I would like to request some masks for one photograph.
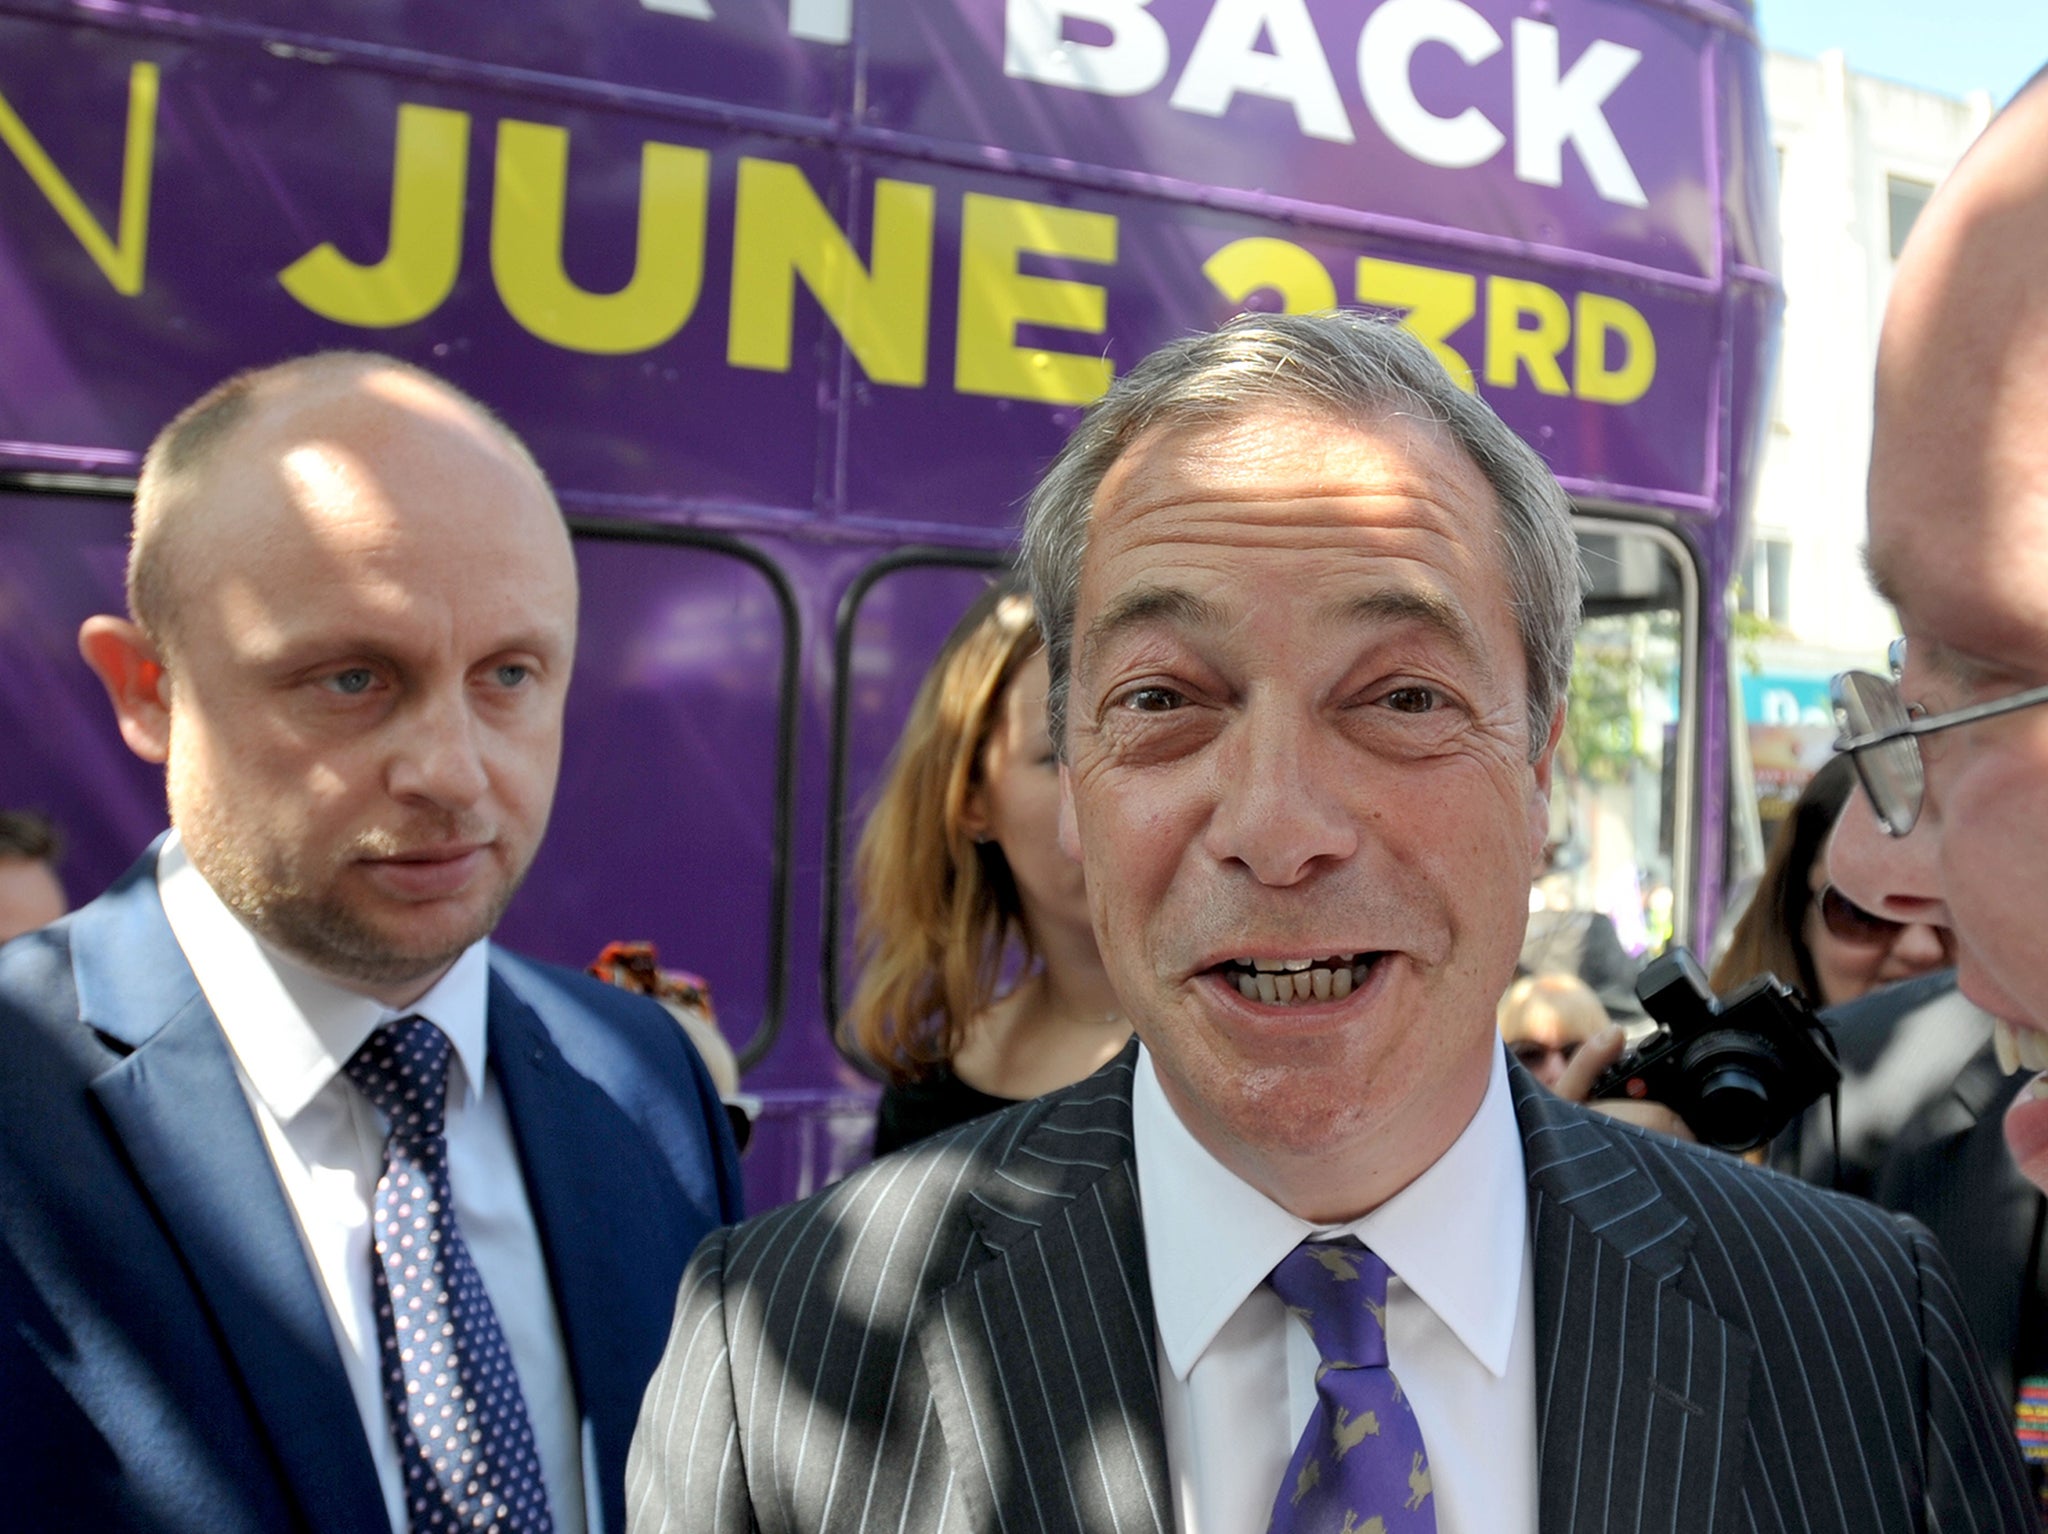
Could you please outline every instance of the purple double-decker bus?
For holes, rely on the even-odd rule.
[[[83,616],[118,608],[131,479],[148,438],[179,407],[235,369],[325,347],[385,349],[437,371],[496,407],[535,450],[575,522],[585,616],[559,801],[546,845],[501,931],[511,945],[573,965],[628,937],[707,977],[762,1114],[747,1168],[755,1208],[810,1190],[865,1154],[872,1082],[832,1041],[851,966],[846,871],[865,803],[937,641],[1012,546],[1021,499],[1087,401],[1154,345],[1248,307],[1392,309],[1547,457],[1574,498],[1593,587],[1552,831],[1570,900],[1609,911],[1630,947],[1703,937],[1754,836],[1744,830],[1725,598],[1758,455],[1780,301],[1757,43],[1745,0],[530,0],[502,5],[344,0],[0,0],[0,806],[42,808],[67,830],[72,897],[96,894],[164,825],[159,776],[127,753],[72,637]]]

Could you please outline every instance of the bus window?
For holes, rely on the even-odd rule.
[[[1554,779],[1545,898],[1570,909],[1602,911],[1612,919],[1624,947],[1637,956],[1661,950],[1684,925],[1695,847],[1693,817],[1673,810],[1691,802],[1698,758],[1691,700],[1698,692],[1697,578],[1678,538],[1660,528],[1581,518],[1581,550],[1590,578],[1585,620],[1577,636],[1566,727]]]
[[[576,551],[584,596],[576,679],[569,698],[561,781],[549,834],[499,930],[508,944],[554,962],[581,968],[614,940],[652,940],[664,964],[706,977],[721,1027],[744,1065],[766,1053],[780,1026],[785,1004],[787,861],[778,851],[787,841],[797,618],[784,580],[743,546],[696,529],[641,529],[632,538],[603,523],[577,526]]]

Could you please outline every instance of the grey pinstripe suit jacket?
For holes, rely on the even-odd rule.
[[[887,1158],[821,1195],[708,1237],[684,1276],[673,1335],[645,1402],[628,1472],[633,1534],[667,1531],[1170,1531],[1173,1522],[1155,1375],[1155,1337],[1131,1143],[1131,1051],[1084,1083]],[[1535,1257],[1542,1531],[2034,1530],[2009,1429],[1983,1380],[1941,1259],[1920,1227],[1856,1202],[1588,1113],[1549,1096],[1517,1068],[1513,1094],[1525,1145]]]

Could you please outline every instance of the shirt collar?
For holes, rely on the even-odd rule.
[[[1303,1222],[1219,1163],[1184,1126],[1164,1095],[1148,1053],[1141,1046],[1133,1088],[1133,1127],[1143,1223],[1157,1325],[1169,1367],[1183,1382],[1224,1325],[1286,1254],[1307,1237],[1352,1234],[1379,1255],[1487,1370],[1505,1378],[1517,1318],[1527,1236],[1526,1176],[1521,1140],[1509,1093],[1504,1051],[1495,1050],[1489,1083],[1475,1116],[1444,1154],[1410,1184],[1364,1217],[1332,1230]]]
[[[482,1089],[487,1065],[488,939],[480,940],[462,953],[446,974],[414,1005],[399,1013],[309,968],[263,941],[229,908],[194,865],[174,830],[159,851],[156,878],[166,917],[231,1048],[255,1092],[281,1123],[290,1123],[336,1075],[377,1028],[400,1017],[424,1016],[448,1035],[461,1073],[462,1102],[473,1103]]]

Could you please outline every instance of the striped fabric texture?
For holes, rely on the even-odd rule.
[[[1131,1050],[1085,1082],[889,1157],[821,1195],[707,1237],[684,1276],[669,1346],[646,1397],[627,1475],[632,1534],[746,1530],[886,1534],[1067,1531],[1167,1534],[1173,1521],[1155,1375],[1155,1337],[1131,1142]],[[1930,1238],[1909,1220],[1563,1104],[1516,1068],[1510,1073],[1525,1146],[1536,1275],[1542,1531],[1802,1531],[2036,1531],[2011,1438],[1960,1321],[1949,1275]]]

